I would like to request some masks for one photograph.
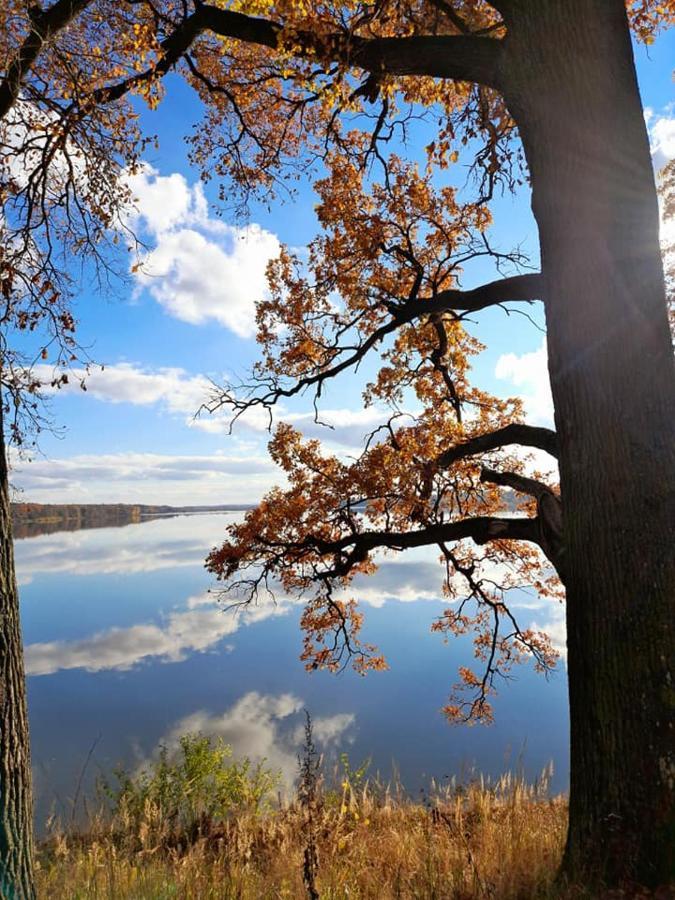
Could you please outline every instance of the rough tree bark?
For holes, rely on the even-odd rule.
[[[509,23],[504,78],[507,100],[518,122],[532,178],[534,214],[539,227],[546,302],[549,366],[559,446],[564,528],[571,733],[570,822],[564,869],[575,880],[597,877],[613,885],[629,880],[652,886],[668,883],[674,876],[675,797],[675,371],[665,303],[654,180],[623,0],[509,0],[505,7]]]
[[[29,900],[35,896],[33,884],[33,825],[29,741],[22,640],[19,613],[18,591],[15,573],[7,465],[2,424],[2,407],[0,402],[0,896],[5,900]]]

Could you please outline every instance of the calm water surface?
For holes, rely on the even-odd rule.
[[[346,750],[354,764],[371,757],[371,769],[389,778],[395,768],[411,793],[429,783],[476,769],[492,775],[521,766],[531,778],[553,761],[555,790],[566,789],[568,774],[568,725],[564,668],[547,681],[528,666],[517,667],[514,679],[503,685],[495,703],[496,723],[490,727],[449,726],[440,712],[459,665],[472,662],[472,646],[466,638],[445,641],[429,627],[446,605],[441,596],[442,571],[433,552],[418,551],[388,559],[358,590],[366,617],[364,637],[379,645],[391,665],[390,671],[360,677],[349,670],[337,677],[323,672],[308,674],[300,661],[299,607],[287,601],[235,614],[222,611],[207,590],[214,585],[202,565],[207,551],[220,540],[234,514],[205,514],[155,520],[138,525],[57,533],[16,541],[26,655],[38,826],[53,811],[68,819],[84,762],[95,743],[84,779],[84,792],[91,792],[95,777],[120,763],[135,768],[187,730],[221,735],[239,754],[266,760],[291,783],[295,775],[305,707],[313,716],[317,742],[328,758]],[[561,609],[553,603],[522,594],[514,598],[522,626],[547,626],[560,641]]]

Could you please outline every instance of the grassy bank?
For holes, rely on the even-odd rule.
[[[281,801],[274,773],[231,760],[227,747],[194,735],[186,738],[177,754],[163,753],[143,775],[119,773],[113,783],[102,786],[108,798],[107,809],[89,822],[85,833],[65,832],[54,826],[39,855],[39,897],[156,900],[168,898],[261,900],[265,898],[463,898],[518,898],[555,896],[553,881],[564,843],[566,811],[564,799],[548,797],[546,779],[532,786],[510,775],[493,784],[478,780],[466,786],[434,787],[422,801],[409,798],[399,785],[384,785],[344,762],[326,777],[310,744],[304,756],[298,790],[290,801]]]

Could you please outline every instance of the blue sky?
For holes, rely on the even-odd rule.
[[[60,434],[43,433],[33,460],[15,460],[12,481],[22,500],[44,502],[138,502],[175,504],[253,502],[278,478],[265,452],[268,436],[260,420],[249,421],[228,437],[223,419],[193,415],[215,381],[243,374],[257,356],[254,333],[254,301],[264,292],[264,263],[277,252],[281,242],[301,249],[317,232],[310,186],[303,186],[295,202],[267,208],[253,204],[247,224],[213,210],[214,189],[202,188],[187,162],[183,137],[199,118],[198,106],[188,88],[176,78],[170,79],[166,99],[156,112],[143,111],[143,128],[159,136],[159,149],[146,155],[147,167],[134,183],[138,212],[134,226],[148,244],[150,256],[130,283],[107,297],[88,287],[77,300],[80,339],[104,370],[92,370],[85,393],[76,384],[51,399],[51,416]],[[472,331],[489,347],[474,365],[475,379],[485,388],[503,395],[522,394],[531,421],[546,422],[551,416],[542,333],[523,318],[497,310],[481,313]],[[675,34],[671,31],[649,48],[637,47],[638,71],[657,167],[675,154],[675,112],[672,65],[675,54]],[[363,410],[359,391],[376,360],[359,377],[347,376],[329,388],[322,402],[323,418],[336,426],[320,433],[330,448],[343,453],[353,451],[379,418],[377,410]],[[501,200],[495,205],[494,240],[505,250],[522,243],[536,262],[536,235],[527,191]],[[285,406],[281,413],[311,435],[317,433],[308,399]],[[466,273],[465,288],[495,276],[490,267],[481,265]],[[465,177],[461,162],[448,173],[461,185]]]

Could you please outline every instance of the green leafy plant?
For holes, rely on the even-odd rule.
[[[254,765],[248,758],[234,760],[232,748],[221,739],[199,734],[186,734],[180,737],[178,748],[174,750],[161,745],[158,755],[147,768],[133,774],[122,768],[114,770],[114,782],[102,781],[100,787],[111,806],[113,820],[134,826],[138,833],[147,832],[156,823],[165,831],[195,838],[233,815],[247,812],[256,814],[266,808],[280,781],[280,774],[267,768],[264,761]]]

